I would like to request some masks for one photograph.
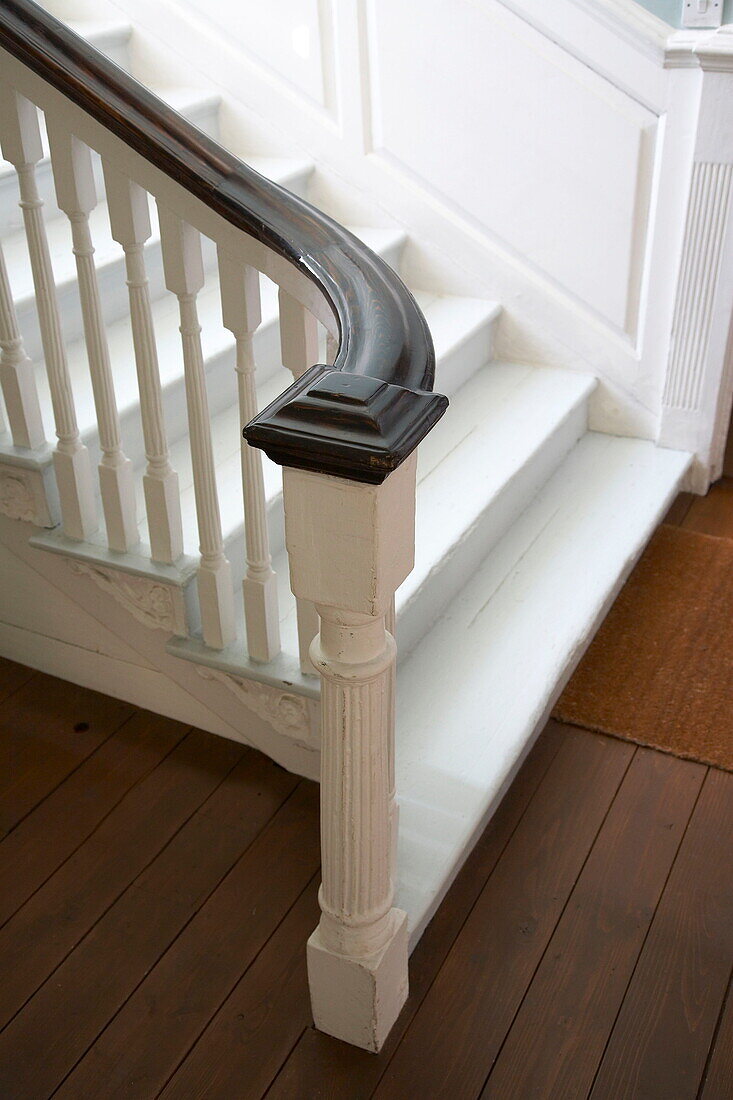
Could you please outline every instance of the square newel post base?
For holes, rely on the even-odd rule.
[[[392,909],[393,931],[387,943],[375,954],[358,958],[339,954],[323,945],[319,927],[309,938],[307,948],[307,962],[314,1026],[336,1038],[372,1052],[379,1052],[408,996],[408,946],[407,913],[398,909]]]

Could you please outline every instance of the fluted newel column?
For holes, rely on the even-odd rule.
[[[321,919],[308,944],[308,971],[315,1026],[343,1040],[373,1051],[379,1051],[407,996],[407,914],[393,906],[395,874],[393,753],[395,641],[384,623],[391,610],[394,591],[412,569],[414,553],[415,460],[413,456],[377,487],[313,473],[284,468],[284,503],[292,588],[298,597],[316,602],[322,627],[311,648],[312,661],[322,677],[321,730],[321,836],[322,852]]]
[[[36,107],[12,89],[3,88],[2,132],[0,138],[4,158],[14,165],[18,175],[20,198],[29,252],[41,336],[58,441],[54,451],[54,467],[59,494],[64,533],[74,540],[85,540],[98,526],[88,451],[80,439],[60,322],[58,305],[43,215],[43,204],[38,192],[35,169],[43,154]]]
[[[394,736],[389,741],[388,749],[389,797],[389,809],[392,861],[391,865],[394,873],[396,869],[399,820],[399,808],[396,789],[395,758],[395,751]],[[391,714],[390,723],[394,723],[396,685],[396,664],[390,666],[387,690]],[[385,618],[386,629],[391,636],[396,639],[396,615],[395,598],[394,593]]]
[[[281,288],[279,294],[279,314],[282,364],[293,374],[294,381],[299,379],[304,372],[319,362],[318,322],[300,302]],[[300,667],[303,674],[314,674],[315,670],[310,657],[310,644],[319,629],[318,613],[312,603],[299,599],[296,593],[296,606]]]
[[[685,115],[684,134],[694,142],[689,162],[690,172],[681,253],[671,314],[665,328],[671,334],[657,440],[663,446],[689,451],[696,456],[686,486],[702,494],[722,472],[731,416],[731,395],[733,391],[733,356],[730,349],[733,330],[733,23],[700,37],[680,74],[684,98],[697,118]],[[696,61],[700,69],[698,86],[691,93],[689,67]]]
[[[13,444],[17,447],[34,449],[43,445],[45,437],[32,363],[25,351],[19,329],[3,253],[0,246],[0,380]]]
[[[194,487],[200,547],[200,561],[197,578],[204,643],[213,648],[222,649],[235,639],[231,569],[224,551],[213,451],[204,364],[196,302],[198,293],[205,283],[199,232],[158,202],[161,238],[166,286],[178,297]]]
[[[269,662],[280,652],[280,643],[277,582],[271,561],[261,452],[246,443],[240,434],[242,480],[244,505],[247,570],[243,583],[244,612],[249,656],[255,661]],[[218,252],[223,323],[236,339],[236,367],[241,430],[257,414],[253,338],[261,320],[259,272],[230,256],[220,247]]]
[[[152,560],[170,564],[176,561],[183,551],[182,525],[178,476],[170,464],[164,417],[157,351],[143,247],[151,235],[148,195],[139,185],[104,163],[105,184],[112,237],[124,248],[131,323],[140,401],[141,420],[147,463],[143,483]]]
[[[69,219],[76,265],[85,341],[98,427],[101,457],[98,469],[102,503],[109,549],[124,553],[139,543],[132,464],[122,449],[121,434],[104,319],[101,304],[94,260],[94,251],[88,217],[98,203],[89,148],[68,131],[56,118],[48,117],[47,123],[52,165],[58,206]]]

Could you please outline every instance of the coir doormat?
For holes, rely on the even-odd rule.
[[[556,705],[555,716],[561,720],[733,771],[733,540],[707,536],[676,527],[664,526],[659,528]]]

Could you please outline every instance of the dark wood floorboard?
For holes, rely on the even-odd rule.
[[[304,945],[317,923],[319,914],[317,898],[319,876],[315,875],[252,964],[246,971],[161,1094],[164,1100],[189,1100],[193,1097],[224,1100],[262,1097],[305,1029],[309,1028],[312,1020],[308,993]],[[295,1091],[290,1096],[313,1094]]]
[[[0,837],[7,833],[133,714],[133,708],[127,704],[38,672],[12,693],[0,712]]]
[[[77,936],[77,945],[0,1036],[0,1082],[3,1070],[17,1064],[18,1052],[23,1052],[22,1073],[15,1072],[15,1098],[43,1096],[72,1069],[234,863],[246,845],[269,820],[272,814],[298,782],[266,759],[222,739],[199,733],[189,736],[180,748],[190,748],[181,768],[172,753],[160,769],[160,786],[170,769],[175,814],[164,814],[165,829],[137,872],[134,883],[127,867],[125,888],[99,916],[84,938]],[[139,818],[140,827],[150,829],[161,808],[153,807]],[[44,1033],[44,1020],[55,1020],[52,1043]],[[147,848],[138,835],[138,847]]]
[[[701,765],[680,769],[676,760],[650,750],[638,749],[531,984],[481,1096],[559,1096],[568,1100],[587,1096],[654,913],[703,782],[707,768]]]
[[[86,839],[132,787],[156,767],[186,734],[186,728],[144,712],[138,712],[92,754],[24,819],[0,844],[0,881],[3,885],[0,901],[0,926],[4,923]]]
[[[715,1037],[712,1043],[700,1093],[701,1100],[730,1100],[733,1080],[733,972],[728,985],[727,996],[719,1019]]]
[[[242,973],[251,964],[319,867],[318,792],[316,784],[302,782],[151,972],[94,1045],[57,1097],[152,1097],[159,1093],[230,992]]]
[[[623,1100],[729,1100],[733,1094],[733,775],[585,731],[549,723],[411,957],[409,999],[380,1056],[370,1055],[314,1031],[308,998],[304,943],[317,920],[318,852],[317,789],[248,749],[0,659],[0,923],[0,1097],[12,1100],[140,1098],[174,1100],[365,1100],[370,1097],[520,1100]],[[704,500],[681,494],[665,520],[722,537],[732,536],[733,482],[723,480]]]
[[[724,477],[713,485],[706,496],[695,496],[680,525],[693,531],[718,537],[733,538],[733,477]]]
[[[636,749],[630,744],[571,730],[501,857],[375,1093],[380,1099],[413,1095],[458,1099],[478,1096],[600,828]]]
[[[667,525],[680,526],[683,522],[692,505],[695,498],[694,494],[687,492],[681,492],[677,497],[669,509],[662,522]]]
[[[193,732],[166,758],[165,767],[158,768],[133,789],[89,838],[0,930],[0,972],[5,977],[0,986],[0,1026],[4,1026],[82,939],[137,875],[148,865],[207,798],[237,761],[240,748],[210,735]],[[12,1057],[12,1045],[7,1045],[7,1031],[0,1036],[0,1064],[4,1049]]]
[[[733,774],[710,769],[706,779],[612,1033],[592,1093],[593,1100],[696,1098],[727,988],[733,951]]]
[[[0,703],[9,697],[36,674],[34,670],[10,660],[0,657]]]
[[[515,830],[564,740],[566,728],[550,722],[548,729],[537,742],[502,803],[465,863],[446,898],[421,939],[411,958],[410,996],[379,1057],[332,1039],[309,1025],[268,1093],[268,1100],[285,1100],[292,1097],[348,1097],[352,1100],[364,1100],[371,1095],[432,983],[490,874]],[[202,1048],[193,1054],[194,1068],[204,1072],[207,1056]],[[184,1086],[179,1095],[184,1100],[188,1068],[185,1064],[180,1071]],[[217,1070],[219,1075],[236,1073],[236,1065]],[[258,1093],[245,1090],[243,1097],[257,1097]],[[224,1099],[232,1093],[213,1091]],[[240,1029],[246,1030],[246,1021],[240,1021]],[[224,1048],[213,1047],[213,1056]]]

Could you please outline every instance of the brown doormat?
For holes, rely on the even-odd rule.
[[[733,540],[707,536],[676,527],[660,526],[555,707],[556,718],[733,771]]]

